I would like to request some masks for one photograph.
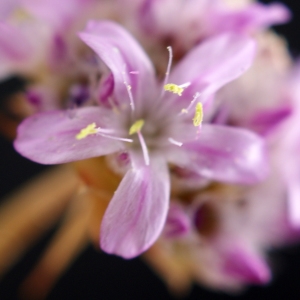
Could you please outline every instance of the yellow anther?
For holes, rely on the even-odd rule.
[[[168,84],[164,85],[164,90],[167,91],[171,92],[180,96],[181,96],[183,91],[184,91],[184,88],[179,86],[175,84],[169,83],[171,84]]]
[[[88,126],[84,128],[76,135],[76,139],[79,140],[80,140],[87,137],[89,135],[96,134],[98,132],[96,127],[96,123],[92,123],[88,125],[86,125]]]
[[[129,135],[132,135],[140,131],[142,128],[144,124],[145,123],[143,119],[140,119],[138,120],[134,123],[132,125],[129,130]]]
[[[193,120],[193,124],[196,128],[196,126],[200,126],[202,122],[203,118],[203,108],[202,103],[198,102],[195,109],[195,114]]]

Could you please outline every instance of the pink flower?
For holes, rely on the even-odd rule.
[[[19,127],[15,147],[24,156],[40,163],[49,164],[63,163],[113,153],[128,153],[130,162],[123,179],[105,213],[101,227],[101,246],[104,251],[128,258],[136,256],[151,246],[160,234],[164,225],[169,205],[170,185],[168,163],[176,164],[211,180],[248,184],[262,180],[268,172],[263,140],[254,134],[246,130],[211,124],[201,124],[203,106],[204,113],[211,100],[213,94],[222,86],[242,74],[251,64],[256,49],[252,40],[241,35],[223,34],[196,47],[169,73],[169,68],[164,84],[157,84],[151,62],[135,40],[123,29],[115,23],[90,21],[84,31],[80,33],[81,39],[96,52],[111,72],[104,79],[106,89],[99,100],[100,106],[79,108],[73,111],[55,111],[34,115],[23,122]]]
[[[135,5],[137,25],[135,23],[135,31],[141,31],[141,36],[146,35],[161,41],[171,41],[177,53],[183,53],[197,43],[210,36],[226,32],[252,33],[274,24],[286,23],[290,17],[290,12],[285,6],[278,3],[266,5],[259,3],[244,3],[236,6],[230,5],[223,0],[193,0],[189,1],[173,0],[137,0]]]
[[[235,81],[229,84],[217,93],[216,97],[215,106],[212,112],[219,123],[227,122],[236,126],[247,128],[260,134],[266,137],[278,129],[278,126],[291,115],[294,106],[289,95],[289,87],[287,87],[287,83],[292,63],[291,58],[286,48],[285,41],[281,38],[271,32],[265,32],[257,36],[257,54],[252,66],[249,70]]]

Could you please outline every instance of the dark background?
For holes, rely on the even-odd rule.
[[[138,258],[128,261],[112,256],[100,253],[89,247],[75,262],[60,280],[47,299],[59,299],[176,299],[171,296],[164,284],[148,267],[142,260]],[[182,299],[225,300],[233,299],[240,300],[281,299],[300,300],[300,246],[296,245],[270,254],[272,261],[276,261],[279,266],[270,285],[263,287],[251,287],[241,295],[235,296],[213,292],[195,285],[189,296]],[[0,199],[35,175],[46,168],[29,161],[19,156],[14,150],[10,141],[0,136],[1,153],[0,158]],[[0,299],[17,299],[17,288],[34,265],[47,242],[53,233],[52,229],[47,235],[29,250],[20,262],[7,273],[0,283]],[[297,57],[300,53],[300,17],[299,0],[281,1],[290,7],[294,16],[293,21],[286,25],[274,29],[287,38],[292,56]],[[273,1],[261,1],[270,4]],[[0,85],[0,93],[4,87]]]

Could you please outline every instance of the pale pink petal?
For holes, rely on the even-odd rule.
[[[18,133],[14,145],[17,151],[22,155],[36,162],[44,164],[55,164],[73,161],[104,155],[115,152],[122,149],[125,146],[119,141],[103,137],[97,134],[90,135],[80,140],[76,139],[76,135],[90,124],[95,122],[96,127],[107,128],[111,128],[112,122],[114,116],[110,110],[102,109],[98,107],[87,107],[68,111],[55,111],[37,114],[28,118],[22,122],[18,129]]]
[[[127,89],[129,89],[132,94],[135,105],[138,101],[145,99],[145,94],[150,98],[156,87],[154,79],[154,69],[149,59],[143,50],[134,38],[124,29],[120,26],[112,22],[106,21],[89,21],[89,22],[85,30],[79,34],[80,38],[90,47],[94,50],[109,68],[114,76],[114,93],[119,103],[129,104],[130,102]]]
[[[170,76],[169,81],[179,85],[189,82],[190,84],[183,93],[182,97],[177,97],[178,101],[183,101],[190,102],[195,93],[200,93],[200,100],[202,95],[206,97],[215,92],[221,87],[227,83],[235,79],[245,72],[252,64],[256,49],[254,41],[248,37],[227,33],[229,34],[223,34],[201,43],[188,53],[174,69]]]
[[[173,155],[172,162],[195,172],[202,176],[213,180],[225,182],[235,183],[252,184],[262,180],[268,175],[268,161],[266,153],[265,144],[262,138],[248,130],[219,125],[204,124],[199,134],[199,138],[190,142],[184,143],[182,147],[176,149],[178,154],[177,160]]]
[[[116,192],[107,209],[104,216],[101,227],[101,247],[105,252],[115,254],[127,258],[133,258],[149,248],[155,242],[162,230],[166,219],[169,204],[170,190],[170,185],[168,171],[165,161],[154,157],[150,157],[150,165],[147,166],[143,163],[137,167],[133,168],[127,172]]]

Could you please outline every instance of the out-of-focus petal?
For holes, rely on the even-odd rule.
[[[164,230],[164,236],[168,238],[180,237],[184,235],[190,231],[191,225],[190,219],[187,213],[180,204],[172,202],[171,203],[170,208],[168,214],[166,224]]]
[[[80,13],[83,14],[85,10],[91,7],[95,2],[94,0],[66,0],[62,1],[58,0],[42,0],[44,1],[36,0],[21,0],[23,5],[26,10],[30,12],[33,16],[47,23],[57,29],[65,29],[80,17]]]
[[[17,5],[19,1],[20,0],[1,0],[0,5],[0,20],[5,19],[13,10]]]
[[[130,89],[134,102],[138,102],[141,99],[145,99],[145,93],[147,93],[149,98],[155,89],[154,70],[152,64],[143,50],[131,35],[120,26],[112,22],[106,21],[89,21],[85,30],[79,34],[80,38],[99,55],[99,56],[110,69],[114,77],[114,87],[115,95],[119,103],[125,103],[130,104],[126,89]]]
[[[45,24],[32,22],[22,22],[18,24],[11,24],[0,21],[0,78],[5,77],[9,74],[21,73],[26,73],[26,76],[30,76],[31,73],[36,72],[37,66],[44,58],[45,54],[48,54],[50,38],[50,31]]]
[[[10,59],[18,61],[27,59],[32,51],[31,46],[28,41],[21,29],[6,23],[0,21],[0,57],[5,57],[6,59]]]
[[[150,165],[148,166],[143,164],[128,171],[122,181],[108,207],[106,211],[102,222],[100,239],[101,241],[101,247],[105,252],[112,253],[127,258],[133,258],[149,248],[155,242],[162,230],[166,219],[169,204],[170,190],[169,176],[165,161],[154,157],[150,157]]]
[[[292,114],[292,108],[287,106],[288,105],[282,105],[282,106],[271,109],[265,110],[260,111],[252,117],[247,125],[250,125],[250,128],[256,132],[257,132],[262,135],[266,135],[271,132],[275,129]]]
[[[269,4],[271,5],[266,5],[259,3],[252,3],[252,4],[242,9],[236,10],[230,10],[230,11],[226,8],[220,11],[216,10],[211,17],[212,21],[211,25],[214,33],[218,33],[226,31],[239,32],[258,30],[276,24],[280,24],[289,21],[291,14],[287,7],[279,3]]]
[[[215,92],[221,87],[227,83],[235,79],[245,72],[252,64],[256,49],[254,41],[248,37],[228,33],[210,39],[205,42],[200,44],[190,51],[174,69],[170,76],[169,81],[176,84],[183,84],[189,82],[190,84],[185,90],[182,97],[177,97],[177,99],[185,100],[188,104],[192,99],[193,95],[197,92],[206,96]]]
[[[190,142],[184,143],[182,147],[176,151],[182,150],[179,154],[177,162],[179,166],[184,166],[204,177],[219,181],[233,183],[252,184],[262,180],[268,175],[268,163],[264,141],[257,135],[247,130],[218,125],[214,125],[204,124],[199,135],[199,139]],[[174,157],[172,157],[175,164]]]
[[[114,117],[110,111],[96,107],[86,107],[72,111],[55,111],[37,114],[26,119],[18,128],[18,134],[14,144],[17,151],[24,156],[34,161],[45,164],[55,164],[73,161],[104,155],[115,152],[122,149],[122,143],[116,140],[101,136],[97,134],[92,134],[80,140],[76,140],[76,136],[83,129],[92,123],[95,123],[97,128],[111,128],[110,126]]]
[[[296,228],[300,228],[300,189],[299,182],[298,178],[289,178],[291,179],[287,182],[288,188],[288,203],[287,201],[288,209],[288,215],[289,221],[292,226]]]
[[[227,255],[225,262],[223,271],[228,275],[233,277],[246,283],[259,284],[265,284],[269,282],[271,278],[271,273],[269,268],[266,262],[258,254],[250,253],[248,250],[236,248]]]

